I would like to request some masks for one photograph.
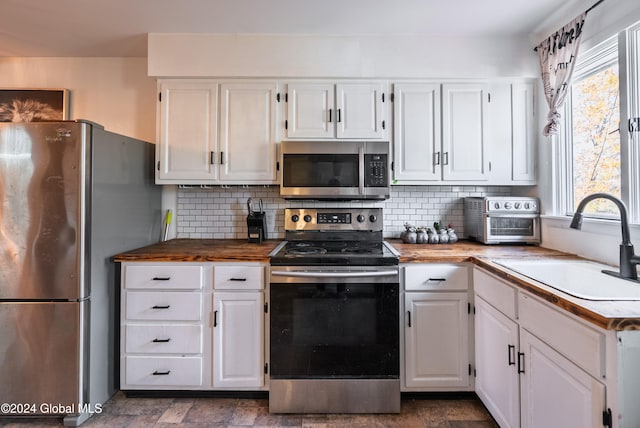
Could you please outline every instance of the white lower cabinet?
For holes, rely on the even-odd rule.
[[[465,265],[445,264],[417,264],[404,267],[404,318],[403,377],[401,383],[404,391],[429,391],[468,390],[471,385],[470,367],[469,314],[469,278],[468,269]]]
[[[476,375],[475,384],[476,392],[501,428],[514,428],[520,425],[520,404],[519,383],[517,364],[518,325],[484,300],[476,295],[475,304],[475,355]]]
[[[264,299],[265,265],[258,263],[127,262],[122,264],[121,321],[121,389],[126,390],[202,390],[225,389],[260,390],[265,386],[264,363],[264,322],[265,314]]]
[[[605,386],[569,360],[525,329],[521,329],[520,343],[521,375],[521,427],[526,428],[546,427],[551,428],[560,428],[603,427],[603,412],[605,408]]]
[[[604,354],[605,332],[577,320],[515,288],[506,282],[480,269],[474,269],[475,304],[475,329],[476,387],[477,394],[501,427],[544,428],[594,428],[603,426],[603,412],[607,411],[606,395]]]
[[[216,291],[213,298],[214,318],[213,335],[214,339],[213,352],[213,380],[214,386],[225,387],[262,387],[264,383],[263,331],[264,327],[264,296],[262,292],[246,292]]]

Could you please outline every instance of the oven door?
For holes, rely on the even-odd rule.
[[[397,267],[333,267],[326,269],[315,267],[278,267],[271,268],[270,303],[270,410],[274,412],[369,412],[374,413],[399,411],[399,276]]]
[[[540,235],[539,216],[536,214],[487,214],[485,217],[485,234],[487,243],[514,242],[531,243],[540,244]]]

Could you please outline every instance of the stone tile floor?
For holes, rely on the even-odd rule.
[[[153,427],[164,428],[185,427],[189,428],[220,427],[289,427],[322,428],[328,427],[361,428],[377,427],[382,428],[494,428],[498,427],[479,400],[473,398],[451,399],[428,399],[403,398],[401,414],[362,415],[330,414],[290,415],[270,414],[268,410],[268,400],[263,398],[148,398],[126,397],[121,391],[105,404],[102,413],[95,415],[81,426],[88,428]],[[61,419],[51,418],[46,419],[42,418],[32,419],[18,418],[6,419],[0,418],[0,427],[47,427],[62,426]]]

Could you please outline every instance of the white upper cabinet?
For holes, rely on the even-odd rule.
[[[158,106],[159,124],[159,141],[157,149],[157,168],[156,183],[161,184],[273,184],[277,183],[276,168],[276,135],[277,111],[276,104],[277,84],[269,81],[219,83],[215,81],[173,79],[159,82],[160,93]]]
[[[439,181],[468,183],[487,180],[489,163],[487,151],[488,133],[488,85],[481,83],[468,83],[442,84],[431,82],[412,82],[408,83],[395,83],[394,88],[394,115],[393,119],[394,133],[394,184],[432,184]]]
[[[310,138],[327,139],[334,138],[335,133],[334,128],[335,102],[334,85],[326,83],[306,83],[302,84],[288,84],[287,121],[286,134],[289,139],[302,138]]]
[[[216,180],[217,170],[211,162],[211,154],[217,152],[217,122],[218,86],[216,82],[203,82],[187,80],[159,82],[158,122],[159,126],[158,133],[159,139],[156,149],[156,179],[157,183],[188,182],[198,182],[204,180]]]
[[[441,96],[440,83],[407,83],[394,85],[394,146],[394,178],[399,181],[436,181],[441,179],[441,167],[435,164],[436,153],[440,152],[441,142]]]
[[[219,165],[221,181],[239,183],[274,183],[276,179],[276,163],[275,120],[277,85],[271,82],[245,83],[222,83],[220,93],[221,102],[220,115],[220,154]]]
[[[518,182],[524,182],[535,183],[536,177],[536,142],[534,114],[535,110],[534,99],[534,85],[531,81],[526,83],[515,83],[511,85],[511,114],[512,136],[512,180]]]
[[[536,134],[534,94],[535,85],[533,81],[500,81],[492,82],[490,90],[491,96],[490,137],[490,184],[503,185],[530,185],[536,183]]]
[[[329,82],[303,82],[289,83],[287,89],[287,117],[285,121],[285,138],[290,140],[301,139],[358,139],[379,140],[385,138],[387,125],[383,103],[385,84],[379,82],[360,81],[336,84]]]
[[[436,157],[436,164],[440,163],[442,167],[442,179],[450,181],[487,181],[489,160],[487,155],[488,133],[488,85],[481,83],[458,83],[456,84],[444,84],[442,89],[443,97],[442,104],[443,108],[442,115],[442,153]]]

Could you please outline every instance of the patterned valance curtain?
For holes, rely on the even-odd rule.
[[[560,117],[559,111],[567,95],[577,56],[586,15],[586,11],[550,36],[536,47],[538,55],[545,96],[549,106],[548,121],[543,130],[545,136],[556,135],[559,129]]]

